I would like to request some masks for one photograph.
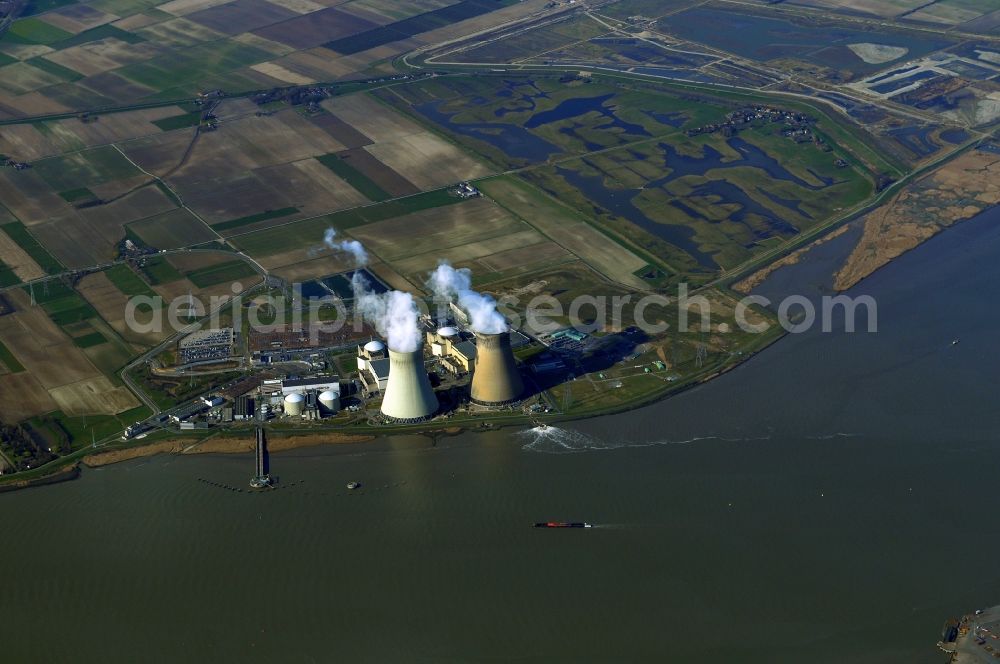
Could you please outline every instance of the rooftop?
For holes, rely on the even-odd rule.
[[[369,361],[369,365],[372,373],[378,378],[387,378],[389,374],[390,360],[389,358],[382,358]]]
[[[301,379],[286,379],[281,382],[282,388],[297,387],[301,387],[324,386],[336,383],[339,383],[339,376],[321,376]]]

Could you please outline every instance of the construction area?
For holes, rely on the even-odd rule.
[[[950,663],[955,664],[983,664],[1000,661],[1000,605],[983,610],[977,610],[973,613],[964,616],[959,620],[950,620],[945,624],[939,646],[943,650],[951,654]]]

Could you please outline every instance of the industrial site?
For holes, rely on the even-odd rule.
[[[0,0],[0,496],[5,502],[4,659],[14,662],[222,661],[483,662],[737,662],[741,664],[942,664],[1000,660],[1000,611],[996,605],[995,556],[1000,414],[989,386],[1000,371],[995,342],[1000,316],[990,302],[1000,276],[1000,0]]]
[[[847,224],[864,227],[854,251],[838,269],[838,288],[847,288],[927,238],[998,201],[992,177],[999,48],[988,11],[946,10],[955,0],[859,18],[850,1],[737,6],[733,3],[649,0],[404,2],[279,3],[101,0],[86,2],[0,2],[0,417],[11,433],[0,442],[1,477],[40,477],[98,453],[180,439],[197,445],[222,433],[253,438],[251,418],[280,433],[474,429],[563,421],[635,408],[727,372],[781,337],[772,308],[751,307],[750,317],[770,332],[747,335],[735,322],[739,300],[775,271]],[[428,280],[443,262],[467,278],[460,290],[522,304],[479,326],[476,307],[453,288],[446,310],[422,315],[401,340],[380,318],[390,306],[426,305],[439,296]],[[670,297],[681,285],[706,302],[712,314],[699,332],[679,329],[687,310],[637,307],[643,297]],[[545,297],[562,308],[544,332],[525,326],[523,303]],[[338,299],[301,324],[311,299]],[[758,31],[781,35],[787,45],[767,46]],[[636,312],[652,315],[654,332],[636,324]],[[895,26],[876,35],[873,21],[891,19]],[[704,26],[726,26],[730,42]],[[597,302],[620,302],[612,317]],[[817,49],[827,33],[837,42]],[[359,274],[370,291],[356,292]]]

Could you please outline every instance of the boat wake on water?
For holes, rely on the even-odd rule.
[[[521,447],[525,450],[535,452],[553,454],[563,454],[593,451],[602,451],[626,448],[636,448],[663,445],[678,445],[689,444],[704,441],[741,442],[769,440],[770,436],[738,438],[729,438],[717,436],[705,436],[679,440],[634,441],[630,440],[605,440],[575,431],[547,425],[541,425],[520,432],[516,435],[527,440]]]

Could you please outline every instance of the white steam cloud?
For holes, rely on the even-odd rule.
[[[468,314],[472,329],[477,332],[485,334],[500,334],[509,330],[506,320],[497,310],[497,302],[491,297],[477,292],[471,289],[472,273],[468,268],[456,269],[445,261],[441,261],[436,269],[430,276],[427,284],[438,298],[453,300]]]
[[[394,290],[383,293],[376,293],[370,290],[370,285],[361,272],[356,271],[352,278],[352,287],[354,294],[354,304],[356,312],[375,326],[380,335],[385,338],[390,349],[399,352],[414,352],[420,348],[422,335],[418,324],[419,312],[412,294]]]
[[[362,266],[368,264],[368,255],[362,244],[356,240],[336,240],[337,232],[332,228],[328,228],[324,234],[324,244],[329,248],[335,251],[340,251],[348,253],[352,255],[357,265]]]

